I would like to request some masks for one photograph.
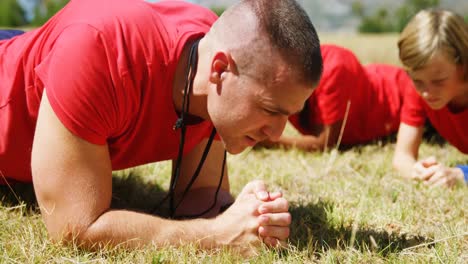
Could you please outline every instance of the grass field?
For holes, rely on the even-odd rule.
[[[398,57],[397,40],[398,42],[398,34],[358,34],[348,33],[334,34],[324,33],[319,36],[322,44],[336,44],[347,48],[353,51],[358,57],[363,64],[376,63],[386,63],[401,66]]]
[[[5,188],[1,189],[0,216],[0,263],[177,263],[181,262],[196,263],[242,262],[259,263],[467,263],[468,259],[467,188],[461,185],[453,189],[438,188],[430,189],[424,185],[402,179],[392,170],[391,163],[395,141],[390,140],[343,151],[332,151],[321,154],[306,153],[295,150],[248,150],[238,156],[228,156],[230,177],[233,193],[237,194],[245,184],[253,179],[263,178],[271,187],[283,190],[286,198],[290,201],[293,218],[292,230],[288,248],[281,251],[262,249],[257,257],[247,260],[225,251],[215,252],[197,251],[194,245],[179,249],[170,248],[156,249],[149,247],[137,250],[111,249],[88,253],[75,247],[67,247],[49,243],[44,225],[34,204],[15,202],[16,198]],[[164,162],[115,173],[113,203],[115,207],[124,207],[147,211],[155,205],[169,185],[170,163]],[[379,62],[398,64],[395,35],[374,36],[352,35],[322,35],[322,43],[337,43],[352,49],[364,63]],[[468,156],[462,154],[448,144],[438,144],[425,141],[420,150],[421,156],[435,155],[438,159],[449,165],[468,162]],[[31,186],[16,186],[20,199],[29,200],[32,193]],[[291,127],[287,127],[287,134],[296,133]]]

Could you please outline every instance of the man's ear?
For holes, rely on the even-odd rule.
[[[211,63],[210,76],[210,81],[217,84],[221,83],[222,79],[223,73],[228,72],[236,73],[235,63],[230,54],[226,52],[218,51],[214,56]]]

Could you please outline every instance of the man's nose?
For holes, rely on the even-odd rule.
[[[280,116],[272,122],[268,124],[264,127],[263,132],[270,140],[275,141],[279,140],[279,139],[283,132],[287,122],[288,118],[289,117],[284,116]]]

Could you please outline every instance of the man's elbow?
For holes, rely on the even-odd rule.
[[[302,149],[307,151],[310,152],[322,152],[335,146],[335,143],[330,141],[327,142],[325,138],[321,137],[316,137],[310,136],[309,138],[305,140],[303,146],[302,144]]]
[[[51,226],[46,224],[48,233],[50,240],[54,243],[74,244],[79,245],[83,245],[88,239],[88,226],[83,224],[70,222],[65,222]]]
[[[71,214],[66,208],[64,211],[64,205],[57,201],[54,195],[50,195],[53,193],[43,189],[40,183],[35,185],[36,190],[36,194],[44,223],[49,237],[52,242],[57,243],[78,241],[82,240],[84,234],[86,234],[92,222],[92,218],[81,215]]]
[[[326,144],[317,143],[314,143],[310,144],[305,144],[300,148],[308,152],[322,152],[326,150],[325,145]]]

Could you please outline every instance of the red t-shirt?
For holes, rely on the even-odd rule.
[[[63,124],[74,134],[94,144],[108,144],[113,169],[121,169],[151,162],[177,158],[180,130],[174,131],[173,126],[177,118],[172,99],[172,86],[176,65],[185,43],[191,39],[202,37],[216,20],[216,15],[207,9],[182,1],[164,1],[154,4],[138,0],[72,0],[67,6],[42,27],[14,39],[0,42],[0,170],[5,177],[20,181],[31,181],[31,171],[30,166],[32,141],[41,97],[45,88],[52,108]],[[208,136],[213,126],[207,121],[188,127],[184,151],[188,152],[204,138]]]
[[[434,110],[430,108],[420,96],[415,89],[409,89],[405,95],[405,101],[402,110],[402,116],[401,118],[403,123],[416,127],[423,126],[428,117],[431,123],[440,135],[463,153],[468,154],[468,109],[458,113],[452,113],[447,106],[439,110]]]
[[[395,66],[374,64],[363,67],[352,52],[344,48],[332,45],[322,45],[321,49],[324,65],[323,74],[318,86],[306,103],[309,113],[307,120],[310,125],[330,125],[344,119],[349,101],[349,108],[341,144],[349,145],[362,143],[397,132],[400,120],[400,109],[402,104],[404,91],[413,87],[412,81],[403,70]],[[290,117],[290,121],[302,134],[312,134],[312,129],[302,126],[299,121],[299,114]]]

